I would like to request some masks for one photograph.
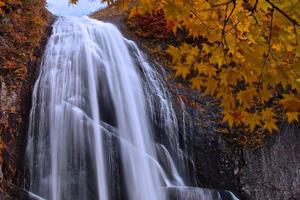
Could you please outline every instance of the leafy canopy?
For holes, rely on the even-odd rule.
[[[118,5],[131,12],[129,16],[140,14],[157,12],[162,10],[167,21],[168,27],[175,35],[183,31],[187,33],[185,38],[192,38],[181,44],[168,47],[167,52],[172,58],[171,68],[175,71],[175,75],[189,82],[192,88],[202,91],[206,94],[220,100],[220,104],[223,109],[223,121],[228,123],[230,127],[241,127],[244,131],[251,132],[259,130],[268,134],[278,130],[278,121],[284,118],[291,123],[299,120],[300,106],[300,38],[299,34],[300,20],[300,0],[163,0],[159,1],[153,0],[121,0]],[[284,115],[281,114],[284,109]]]

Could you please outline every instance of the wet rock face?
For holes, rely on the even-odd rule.
[[[300,199],[300,127],[295,125],[289,125],[282,132],[269,139],[267,143],[263,148],[255,150],[246,150],[243,152],[245,163],[241,178],[241,183],[248,199],[255,200],[263,199],[268,200],[296,200]]]
[[[267,143],[264,147],[254,150],[239,149],[229,142],[224,139],[218,131],[222,126],[216,122],[218,117],[218,108],[211,107],[212,102],[199,94],[194,93],[185,88],[179,89],[173,89],[175,110],[177,114],[180,131],[183,138],[188,138],[186,147],[182,146],[183,150],[188,153],[189,157],[194,161],[194,165],[198,182],[198,186],[205,187],[230,190],[236,194],[240,199],[251,200],[296,200],[300,199],[300,127],[295,125],[291,126],[284,126],[281,128],[282,132],[278,133],[267,139]],[[178,101],[178,96],[185,100],[185,112],[182,111],[182,107]],[[198,107],[191,106],[191,102],[196,102]]]
[[[182,149],[193,161],[195,171],[194,176],[196,176],[197,182],[196,186],[219,189],[228,190],[232,191],[239,197],[243,196],[242,193],[239,179],[240,175],[240,170],[243,163],[241,150],[235,147],[231,143],[227,142],[219,131],[223,126],[217,123],[219,117],[218,113],[220,112],[219,108],[210,105],[214,104],[213,100],[206,98],[201,94],[191,91],[186,88],[172,88],[171,84],[171,91],[173,91],[174,97],[174,105],[178,120],[181,137],[184,142],[182,142]],[[185,104],[183,109],[182,102]]]

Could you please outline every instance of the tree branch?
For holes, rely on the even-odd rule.
[[[213,7],[217,7],[221,6],[228,5],[236,0],[230,0],[230,1],[223,3],[214,5],[213,3],[212,6]]]
[[[265,0],[266,2],[270,4],[273,8],[283,15],[290,21],[295,25],[298,26],[300,26],[300,24],[294,19],[287,14],[277,6],[269,0]]]
[[[274,14],[274,10],[272,10],[271,16],[270,29],[268,41],[268,49],[265,61],[264,62],[262,70],[260,75],[260,79],[258,83],[258,85],[260,85],[262,81],[263,73],[265,69],[266,64],[268,60],[270,52],[271,52],[271,44],[272,34],[273,24]]]

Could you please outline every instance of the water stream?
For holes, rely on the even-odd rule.
[[[180,148],[176,115],[173,109],[169,94],[159,73],[150,65],[134,43],[124,38],[115,26],[85,17],[59,17],[53,27],[53,32],[48,41],[38,79],[34,88],[27,151],[28,174],[27,187],[33,197],[55,200],[127,200],[163,200],[168,199],[168,189],[183,191],[179,188],[187,188],[185,181],[187,177],[184,154]],[[203,191],[197,199],[211,193]],[[160,133],[154,130],[162,130]]]

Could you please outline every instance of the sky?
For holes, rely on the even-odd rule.
[[[103,3],[102,4],[100,0],[79,0],[79,1],[77,5],[71,5],[69,4],[69,0],[47,0],[47,7],[49,11],[58,16],[70,16],[68,15],[75,16],[79,16],[88,15],[88,14],[106,6],[107,5]]]

